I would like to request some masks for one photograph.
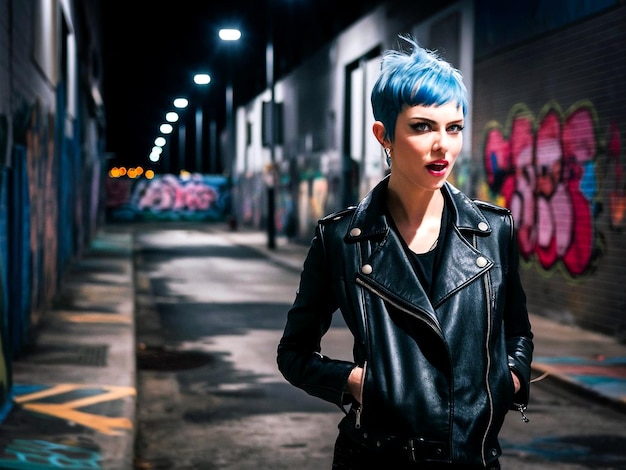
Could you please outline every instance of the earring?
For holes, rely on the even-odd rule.
[[[386,147],[385,146],[384,150],[386,157],[386,162],[389,167],[391,167],[391,149]]]

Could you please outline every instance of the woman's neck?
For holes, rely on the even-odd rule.
[[[429,191],[415,191],[408,193],[397,193],[391,186],[388,190],[387,204],[389,211],[402,237],[411,250],[417,253],[424,253],[430,250],[436,244],[439,234],[444,206],[444,199],[441,190]]]

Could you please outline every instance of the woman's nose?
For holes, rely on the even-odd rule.
[[[434,145],[433,146],[433,150],[440,151],[444,153],[447,152],[448,148],[448,136],[447,132],[443,131],[441,132],[436,132],[435,141]]]

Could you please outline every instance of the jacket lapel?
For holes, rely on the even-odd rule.
[[[456,229],[448,235],[446,247],[441,254],[440,262],[436,276],[433,282],[432,299],[434,305],[438,306],[457,291],[476,279],[493,266],[493,263],[481,254],[469,244],[467,240]]]
[[[373,268],[368,278],[385,291],[387,296],[398,300],[408,308],[417,309],[435,318],[435,312],[426,293],[417,276],[397,234],[389,229],[388,235],[376,248],[366,262]]]
[[[357,276],[383,296],[401,302],[407,308],[417,309],[436,319],[434,308],[455,292],[474,280],[493,266],[493,262],[474,248],[469,240],[476,232],[489,233],[490,229],[486,219],[469,199],[448,183],[443,190],[446,201],[454,215],[453,228],[448,235],[441,257],[437,275],[434,281],[433,300],[432,304],[420,283],[398,236],[390,227],[386,220],[385,197],[388,179],[383,179],[363,200],[356,209],[348,228],[348,232],[345,239],[347,243],[359,243],[360,266],[356,266]],[[458,211],[459,207],[463,207],[464,211]]]

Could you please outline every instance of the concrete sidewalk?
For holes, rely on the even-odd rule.
[[[132,234],[127,231],[114,229],[102,231],[85,252],[83,257],[72,264],[51,309],[43,315],[33,347],[13,362],[13,407],[0,425],[0,469],[101,469],[124,470],[133,468],[136,400],[133,257]]]
[[[55,305],[43,317],[33,349],[13,363],[13,407],[0,426],[0,469],[86,469],[133,470],[136,399],[136,360],[134,314],[133,236],[129,227],[113,225],[102,230],[81,259],[76,261],[67,274]],[[535,336],[534,380],[554,380],[565,386],[573,388],[591,399],[604,401],[626,412],[626,346],[609,337],[558,323],[532,314],[531,319]],[[226,225],[195,224],[194,228],[220,234],[232,242],[255,250],[272,261],[296,272],[300,272],[308,246],[277,237],[275,249],[267,248],[267,236],[264,232],[247,230],[229,231]]]

